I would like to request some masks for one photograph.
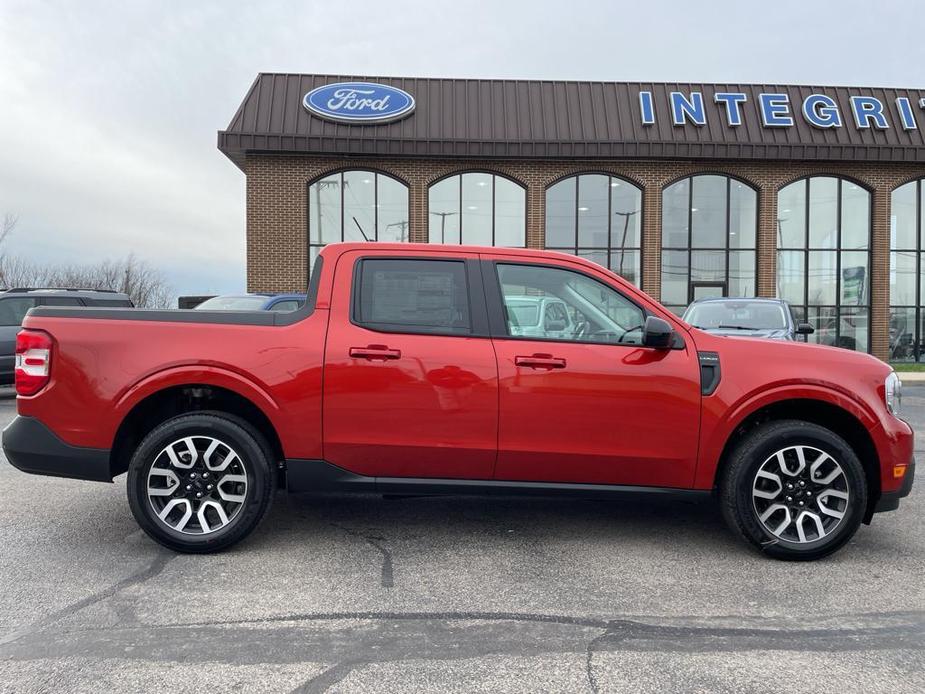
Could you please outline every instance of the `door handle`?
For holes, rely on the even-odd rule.
[[[520,366],[543,369],[561,369],[566,367],[566,360],[563,358],[558,358],[548,354],[539,353],[529,356],[515,356],[514,362],[516,366]]]
[[[360,358],[370,360],[392,360],[401,358],[401,351],[396,349],[391,349],[384,345],[369,345],[365,347],[351,347],[349,350],[349,356],[355,358]]]

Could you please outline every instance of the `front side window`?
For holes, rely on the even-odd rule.
[[[428,197],[428,239],[430,243],[514,247],[524,247],[526,243],[526,189],[514,182],[499,175],[472,172],[447,177],[430,186]]]
[[[503,300],[507,332],[510,337],[533,339],[548,339],[564,341],[637,345],[642,344],[645,313],[640,307],[609,286],[578,272],[551,267],[514,264],[497,264],[497,271]]]
[[[869,312],[870,194],[863,188],[847,180],[825,176],[813,176],[793,183],[781,189],[778,195],[778,258],[777,283],[778,297],[789,300],[797,322],[809,322],[816,330],[807,337],[809,341],[861,351],[869,350]]]
[[[308,215],[310,258],[310,269],[322,248],[329,243],[351,241],[407,242],[409,238],[409,202],[408,187],[401,182],[386,175],[364,170],[352,170],[332,174],[309,185]]]
[[[395,332],[459,334],[467,334],[471,332],[468,290],[464,262],[446,260],[362,259],[355,290],[354,319],[357,323],[374,329]]]
[[[27,312],[36,305],[36,300],[32,298],[22,297],[13,297],[0,300],[0,326],[20,326]]]
[[[922,310],[922,302],[925,297],[925,268],[923,264],[925,249],[925,181],[917,180],[906,184],[894,190],[891,197],[890,250],[890,324],[889,333],[890,361],[925,361],[925,314]]]
[[[546,204],[545,245],[547,249],[565,251],[588,259],[612,270],[637,286],[641,283],[641,232],[642,190],[633,184],[617,177],[604,174],[583,174],[558,181],[546,191]]]
[[[746,184],[726,176],[716,175],[696,175],[676,182],[664,189],[662,199],[662,242],[661,299],[664,305],[680,315],[692,300],[717,296],[751,297],[756,295],[757,192]]]

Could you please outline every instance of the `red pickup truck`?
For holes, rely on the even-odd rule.
[[[913,431],[897,415],[901,385],[890,367],[868,355],[817,345],[709,335],[681,321],[638,289],[596,264],[565,254],[529,250],[402,244],[336,244],[323,249],[312,274],[307,304],[291,313],[39,307],[29,312],[17,342],[18,417],[2,433],[7,460],[25,472],[106,481],[126,471],[129,504],[140,526],[157,541],[180,552],[221,550],[247,535],[264,516],[278,486],[294,492],[356,492],[390,494],[557,494],[621,498],[628,494],[691,497],[716,495],[730,526],[762,552],[781,559],[814,559],[839,549],[875,512],[893,510],[910,490],[914,474]]]

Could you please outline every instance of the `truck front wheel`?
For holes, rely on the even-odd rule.
[[[131,511],[142,529],[157,542],[175,551],[195,553],[213,552],[226,548],[247,536],[260,522],[270,506],[275,485],[275,468],[269,447],[258,431],[239,418],[219,412],[199,412],[175,417],[160,424],[145,437],[134,452],[128,468],[127,491]]]
[[[831,431],[815,424],[796,420],[771,421],[755,429],[732,451],[720,483],[722,511],[728,524],[746,540],[770,556],[787,560],[812,560],[828,555],[846,544],[858,529],[867,505],[867,486],[863,467],[855,452],[843,439]]]

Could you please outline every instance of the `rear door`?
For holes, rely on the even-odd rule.
[[[483,271],[499,371],[499,448],[496,478],[506,480],[680,487],[691,487],[695,471],[700,420],[700,368],[692,340],[676,349],[658,350],[642,346],[642,329],[647,313],[641,302],[621,292],[615,282],[578,264],[561,261],[539,265],[516,259],[484,262]],[[547,334],[520,337],[511,327],[506,306],[538,295],[563,303],[570,315],[564,331],[560,319],[547,322]]]
[[[335,271],[324,366],[323,441],[325,461],[367,476],[491,479],[497,450],[498,385],[496,360],[487,327],[487,318],[477,258],[458,253],[390,254],[355,251],[340,256]]]

